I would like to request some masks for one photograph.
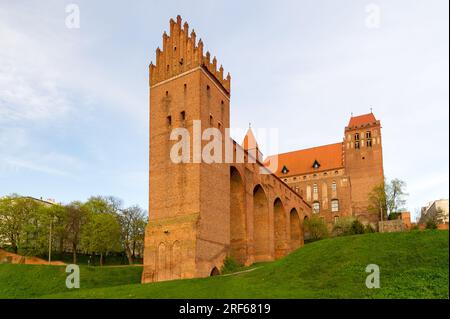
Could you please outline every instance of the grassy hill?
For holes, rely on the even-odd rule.
[[[68,273],[65,272],[65,266],[30,265],[12,264],[4,264],[0,266],[0,299],[5,298],[36,298],[46,294],[66,293],[69,291],[66,287],[65,283]],[[140,283],[142,267],[138,266],[116,266],[94,267],[80,266],[80,289],[85,290],[100,287],[106,287]]]
[[[448,298],[449,256],[449,231],[414,231],[413,232],[382,234],[378,233],[328,239],[309,244],[278,261],[263,264],[254,270],[235,275],[147,284],[143,285],[139,284],[140,267],[127,267],[81,268],[81,290],[69,291],[64,287],[65,277],[64,268],[43,266],[0,265],[0,298],[32,297],[59,298]],[[366,275],[365,269],[368,264],[376,264],[380,267],[381,289],[367,289],[365,285]]]

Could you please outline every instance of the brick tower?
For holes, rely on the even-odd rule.
[[[381,126],[380,121],[376,119],[373,113],[352,117],[345,129],[344,146],[344,163],[347,174],[350,176],[351,188],[352,211],[354,216],[364,222],[370,222],[376,225],[380,217],[369,213],[367,207],[369,206],[368,195],[374,187],[380,184],[384,181],[381,135]]]
[[[143,282],[150,282],[183,278],[204,277],[217,271],[227,253],[230,240],[229,202],[230,184],[230,170],[228,164],[208,164],[201,160],[201,153],[208,141],[208,136],[200,137],[205,128],[214,128],[224,134],[225,128],[229,128],[230,86],[231,78],[229,74],[224,78],[223,67],[218,67],[216,58],[211,59],[209,52],[203,53],[203,40],[196,41],[196,35],[193,30],[189,34],[189,25],[178,16],[176,20],[170,19],[170,34],[163,33],[163,49],[156,49],[156,64],[151,63],[149,69],[150,83],[150,130],[149,221],[146,231],[144,261]],[[180,140],[169,138],[175,128],[184,128],[189,132],[190,142],[186,147],[191,151],[182,163],[174,163],[170,156],[173,145]]]

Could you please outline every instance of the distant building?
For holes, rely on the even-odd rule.
[[[421,208],[421,214],[419,222],[421,224],[425,224],[428,220],[432,219],[436,219],[438,224],[449,224],[449,199],[441,199],[430,202],[427,206]]]
[[[41,196],[39,199],[34,197],[29,196],[25,196],[22,198],[30,199],[40,203],[46,206],[50,206],[58,204],[57,203],[54,199],[48,199],[44,200]]]

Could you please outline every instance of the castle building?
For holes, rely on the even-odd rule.
[[[313,213],[323,218],[331,229],[340,218],[353,216],[365,224],[370,223],[376,227],[380,217],[368,211],[369,202],[368,195],[376,186],[384,182],[381,131],[380,121],[376,119],[373,113],[356,116],[352,116],[344,131],[344,137],[342,142],[295,151],[276,155],[278,159],[278,170],[275,174],[300,195],[312,206]]]
[[[150,109],[149,222],[146,229],[142,281],[149,282],[210,276],[218,273],[226,258],[231,256],[244,265],[277,259],[304,245],[303,220],[312,214],[310,205],[262,163],[262,156],[250,130],[242,146],[229,137],[231,78],[208,52],[204,53],[202,40],[197,41],[195,31],[189,32],[189,25],[178,16],[176,20],[170,20],[170,34],[163,33],[163,49],[156,48],[156,63],[149,66]],[[179,144],[187,153],[181,156],[173,149]],[[178,134],[184,133],[194,138],[187,140],[179,139]],[[218,148],[209,148],[213,140],[219,141]]]
[[[187,278],[203,277],[218,274],[226,258],[230,257],[245,265],[277,259],[304,245],[304,221],[312,216],[312,206],[323,216],[332,219],[336,216],[351,215],[366,216],[367,190],[383,180],[380,125],[372,115],[352,118],[345,130],[345,142],[308,150],[279,155],[281,167],[279,171],[266,165],[251,130],[247,134],[242,145],[229,137],[230,115],[231,75],[224,75],[224,69],[209,52],[204,53],[202,39],[197,41],[195,31],[189,32],[189,25],[178,16],[176,20],[170,19],[170,33],[163,32],[163,49],[156,48],[156,64],[151,63],[149,67],[150,112],[149,219],[145,235],[144,262],[142,283]]]

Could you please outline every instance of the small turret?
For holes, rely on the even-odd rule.
[[[246,151],[260,161],[263,161],[263,155],[261,151],[260,150],[255,137],[251,128],[250,126],[244,138],[242,145],[245,151]]]

